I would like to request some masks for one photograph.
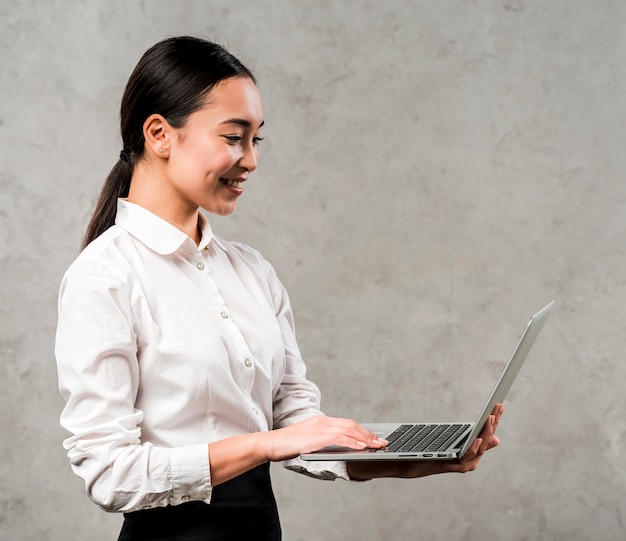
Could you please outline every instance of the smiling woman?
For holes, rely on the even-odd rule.
[[[56,352],[60,390],[66,402],[60,421],[71,434],[64,442],[74,472],[84,480],[89,497],[103,509],[126,514],[119,540],[280,539],[281,529],[269,476],[269,461],[285,461],[288,468],[320,478],[418,477],[434,473],[473,470],[484,451],[497,444],[494,417],[486,424],[481,438],[459,463],[406,463],[397,467],[339,462],[303,462],[298,455],[333,445],[362,449],[382,447],[387,443],[352,420],[331,418],[320,413],[320,392],[308,378],[297,344],[288,296],[270,264],[253,248],[216,237],[200,209],[224,216],[233,212],[257,163],[261,128],[264,122],[262,104],[252,73],[220,46],[197,38],[179,37],[160,42],[146,52],[131,75],[122,100],[121,129],[124,147],[106,182],[84,239],[84,249],[65,274],[60,289]]]
[[[256,84],[248,77],[237,76],[228,78],[216,84],[198,110],[190,114],[183,127],[172,126],[163,115],[156,113],[150,115],[143,123],[145,150],[134,171],[127,200],[142,206],[176,226],[198,243],[200,239],[198,215],[199,206],[214,214],[227,215],[233,213],[238,198],[243,192],[243,184],[257,166],[257,144],[260,139],[259,130],[263,124],[263,110]]]
[[[211,94],[216,88],[232,79],[249,82],[238,96],[239,100],[230,99],[230,105],[241,105],[245,111],[248,98],[254,98],[258,109],[255,113],[262,115],[262,109],[253,74],[240,61],[219,45],[203,40],[185,36],[165,40],[156,44],[143,55],[130,77],[122,99],[120,115],[123,146],[119,160],[107,178],[93,216],[88,226],[82,245],[86,245],[115,223],[117,198],[128,197],[132,179],[140,174],[137,170],[153,162],[149,154],[156,151],[159,156],[168,151],[162,139],[156,147],[147,144],[150,138],[167,136],[181,138],[191,118],[202,109],[208,109],[217,98]],[[242,138],[241,129],[229,134],[227,129],[223,137],[232,137],[231,142],[236,143],[235,138]]]

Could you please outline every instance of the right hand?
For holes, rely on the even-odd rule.
[[[499,444],[499,438],[494,434],[504,410],[503,404],[497,404],[492,412],[479,436],[463,457],[458,460],[382,461],[355,461],[349,462],[347,467],[350,478],[357,480],[366,480],[384,477],[416,478],[430,475],[451,472],[465,473],[476,469],[481,458],[487,450],[494,448]]]
[[[329,417],[321,414],[285,428],[274,430],[267,433],[267,455],[269,461],[280,461],[296,457],[300,454],[317,451],[327,446],[334,445],[360,450],[367,448],[379,449],[387,446],[387,441],[378,437],[370,431],[361,426],[353,420]]]

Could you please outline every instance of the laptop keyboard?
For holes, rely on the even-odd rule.
[[[470,425],[468,424],[421,424],[409,425],[402,425],[386,438],[389,444],[385,450],[387,452],[434,452],[446,450]]]

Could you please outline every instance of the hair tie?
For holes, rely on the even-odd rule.
[[[120,159],[128,163],[132,162],[131,161],[131,152],[124,149],[119,154]]]

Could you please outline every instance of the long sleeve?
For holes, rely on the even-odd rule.
[[[137,356],[137,339],[130,293],[125,283],[110,269],[100,264],[87,261],[72,267],[64,279],[60,292],[56,352],[60,391],[66,402],[60,423],[73,434],[64,443],[74,472],[84,480],[88,496],[104,510],[127,512],[143,508],[178,504],[189,499],[210,501],[211,489],[207,444],[197,444],[168,448],[141,442],[141,424],[145,414],[134,406],[138,395],[141,368]]]
[[[202,220],[203,236],[199,246],[179,230],[142,208],[120,199],[115,225],[89,245],[69,268],[61,284],[56,349],[60,391],[66,403],[60,422],[71,434],[64,442],[73,471],[84,480],[88,496],[105,510],[126,512],[195,500],[210,503],[212,491],[208,444],[233,436],[281,428],[320,413],[320,390],[306,378],[306,369],[298,348],[288,296],[271,266],[253,248],[214,237],[207,221]],[[344,463],[305,464],[306,473],[323,478],[347,477]]]

